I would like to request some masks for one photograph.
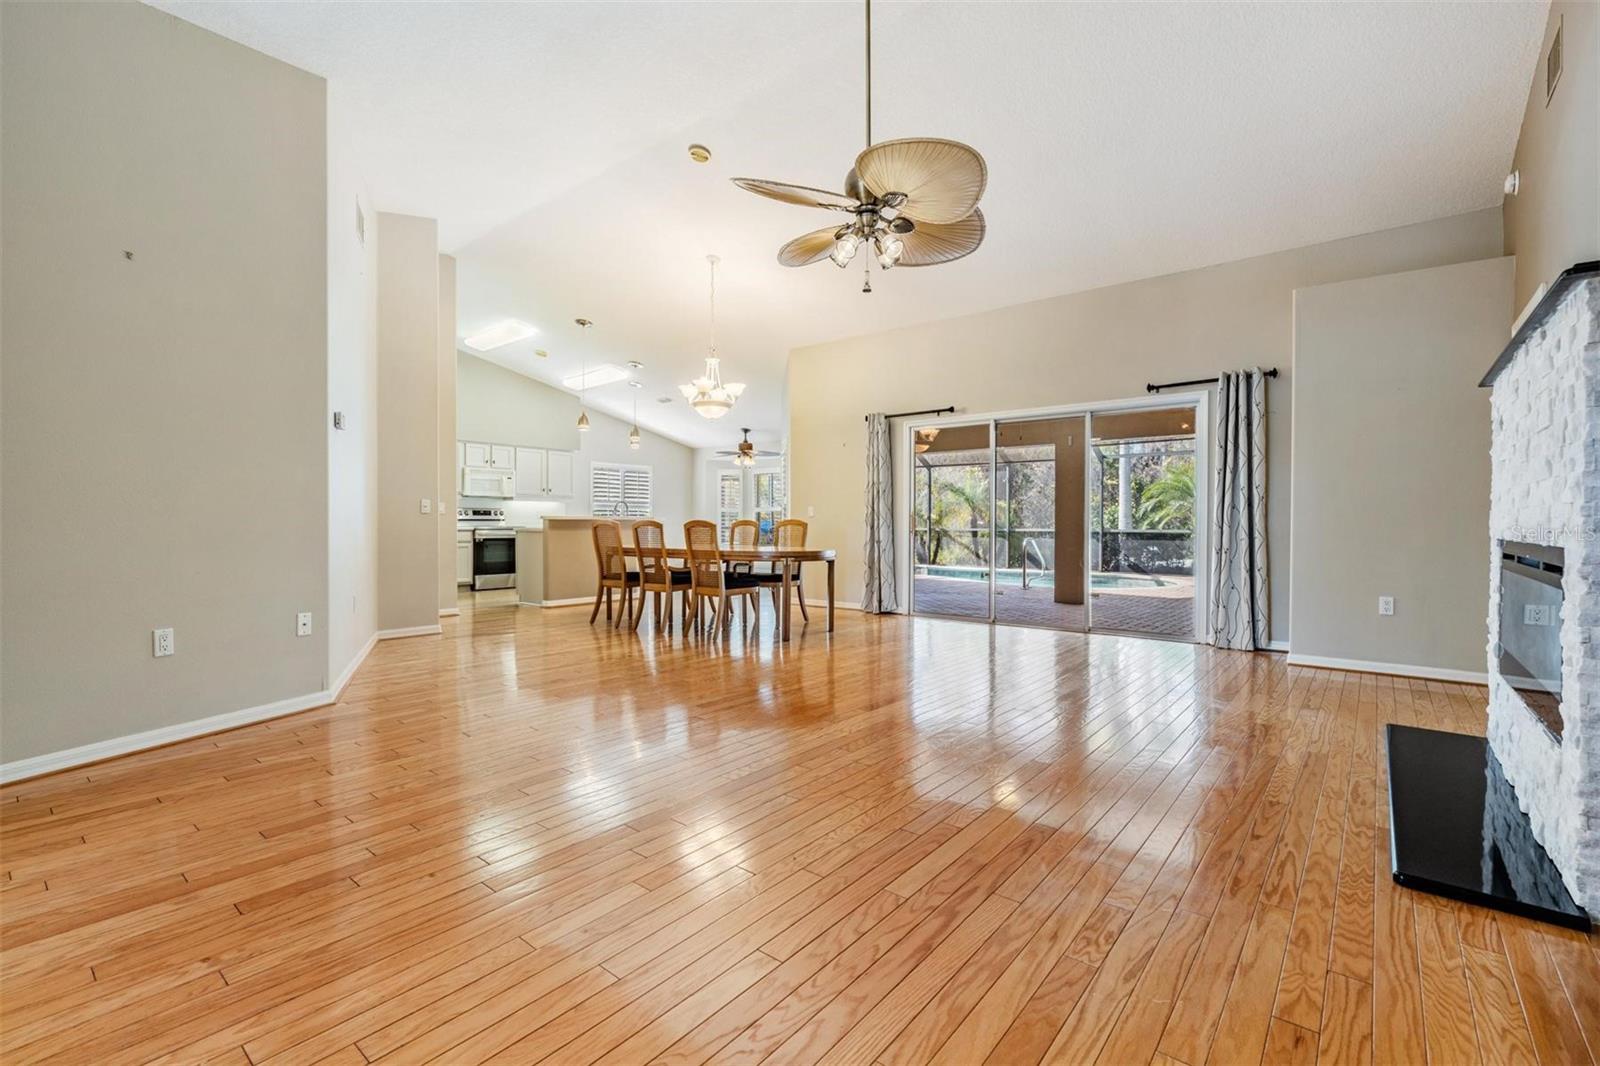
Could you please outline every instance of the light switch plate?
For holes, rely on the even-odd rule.
[[[432,501],[428,498],[421,498],[419,505],[419,512],[423,515],[428,515],[432,513]]]

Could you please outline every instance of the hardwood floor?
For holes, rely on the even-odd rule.
[[[1472,687],[1286,667],[1281,659],[1157,642],[841,613],[836,634],[797,621],[792,645],[734,632],[725,643],[588,627],[585,610],[520,610],[485,597],[445,623],[445,635],[379,644],[338,705],[3,789],[0,799],[0,1056],[6,1063],[811,1063],[1026,1063],[1593,1062],[1600,1051],[1600,940],[1399,889],[1389,880],[1380,728],[1389,720],[1481,733],[1483,692]]]

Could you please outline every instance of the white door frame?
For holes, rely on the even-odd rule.
[[[1086,416],[1086,430],[1091,441],[1093,415],[1173,407],[1192,406],[1195,410],[1195,441],[1196,518],[1194,534],[1195,639],[1203,644],[1211,642],[1209,596],[1212,443],[1209,413],[1210,389],[1152,394],[1145,397],[1003,411],[905,419],[891,436],[891,449],[897,484],[905,487],[894,494],[895,526],[905,534],[895,538],[898,603],[904,605],[898,613],[911,613],[915,531],[911,516],[911,496],[914,489],[914,434],[918,429],[989,424],[992,460],[996,429],[999,422],[1038,420],[1080,415]],[[1089,558],[1088,513],[1085,507],[1084,572],[1090,574]],[[1090,472],[1092,448],[1086,440],[1085,455],[1086,479]],[[1091,596],[1086,596],[1086,615],[1091,631],[1093,627]],[[991,469],[991,523],[993,518],[994,473]],[[991,620],[993,613],[993,575],[991,566],[990,585]]]

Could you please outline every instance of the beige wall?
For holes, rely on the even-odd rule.
[[[7,763],[317,693],[325,685],[329,648],[325,636],[295,637],[296,612],[322,612],[328,601],[328,300],[324,81],[139,4],[6,4],[0,80],[5,109],[0,129],[0,269],[4,290],[0,463],[8,503],[3,516],[3,678],[0,742]],[[151,630],[174,627],[176,655],[153,658]]]
[[[457,609],[456,541],[457,523],[455,512],[457,499],[455,450],[456,400],[456,262],[453,257],[440,255],[439,260],[439,301],[438,341],[436,349],[438,384],[437,405],[438,435],[437,497],[438,577],[438,607],[441,611]]]
[[[580,434],[576,428],[579,406],[577,395],[558,389],[463,351],[457,353],[457,439],[572,451],[578,450]]]
[[[1079,293],[895,331],[794,350],[788,364],[791,447],[791,508],[797,517],[811,517],[810,542],[839,549],[840,600],[860,601],[864,460],[863,414],[955,405],[962,413],[983,413],[1143,397],[1146,382],[1188,379],[1252,365],[1280,367],[1281,377],[1269,385],[1268,522],[1274,640],[1289,639],[1288,583],[1292,363],[1291,292],[1299,287],[1499,255],[1502,237],[1499,210],[1488,210],[1172,275]]]
[[[378,284],[379,512],[378,517],[379,629],[402,630],[437,625],[439,604],[439,537],[436,516],[419,511],[423,498],[436,504],[438,491],[439,294],[440,289],[436,223],[428,218],[382,213],[378,225]]]
[[[1551,5],[1543,44],[1531,87],[1513,165],[1520,174],[1521,190],[1504,202],[1505,254],[1517,256],[1514,304],[1519,311],[1539,287],[1576,262],[1600,259],[1600,6],[1592,0],[1559,0]],[[1563,72],[1552,97],[1547,102],[1545,61],[1557,25],[1564,22]]]
[[[1508,257],[1301,289],[1295,292],[1294,478],[1292,595],[1294,607],[1292,657],[1329,658],[1379,664],[1483,673],[1486,640],[1489,484],[1489,394],[1476,384],[1508,340],[1513,263]],[[1379,596],[1396,597],[1394,616],[1378,615]]]

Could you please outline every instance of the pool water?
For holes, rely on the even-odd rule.
[[[1095,572],[1091,578],[1091,589],[1120,588],[1147,588],[1164,587],[1170,583],[1155,576]],[[987,580],[987,571],[981,568],[933,565],[916,566],[916,576],[938,577],[980,581]],[[1022,585],[1022,571],[1018,569],[997,569],[995,573],[996,584],[1018,586]],[[1029,587],[1053,587],[1053,572],[1030,571]]]

